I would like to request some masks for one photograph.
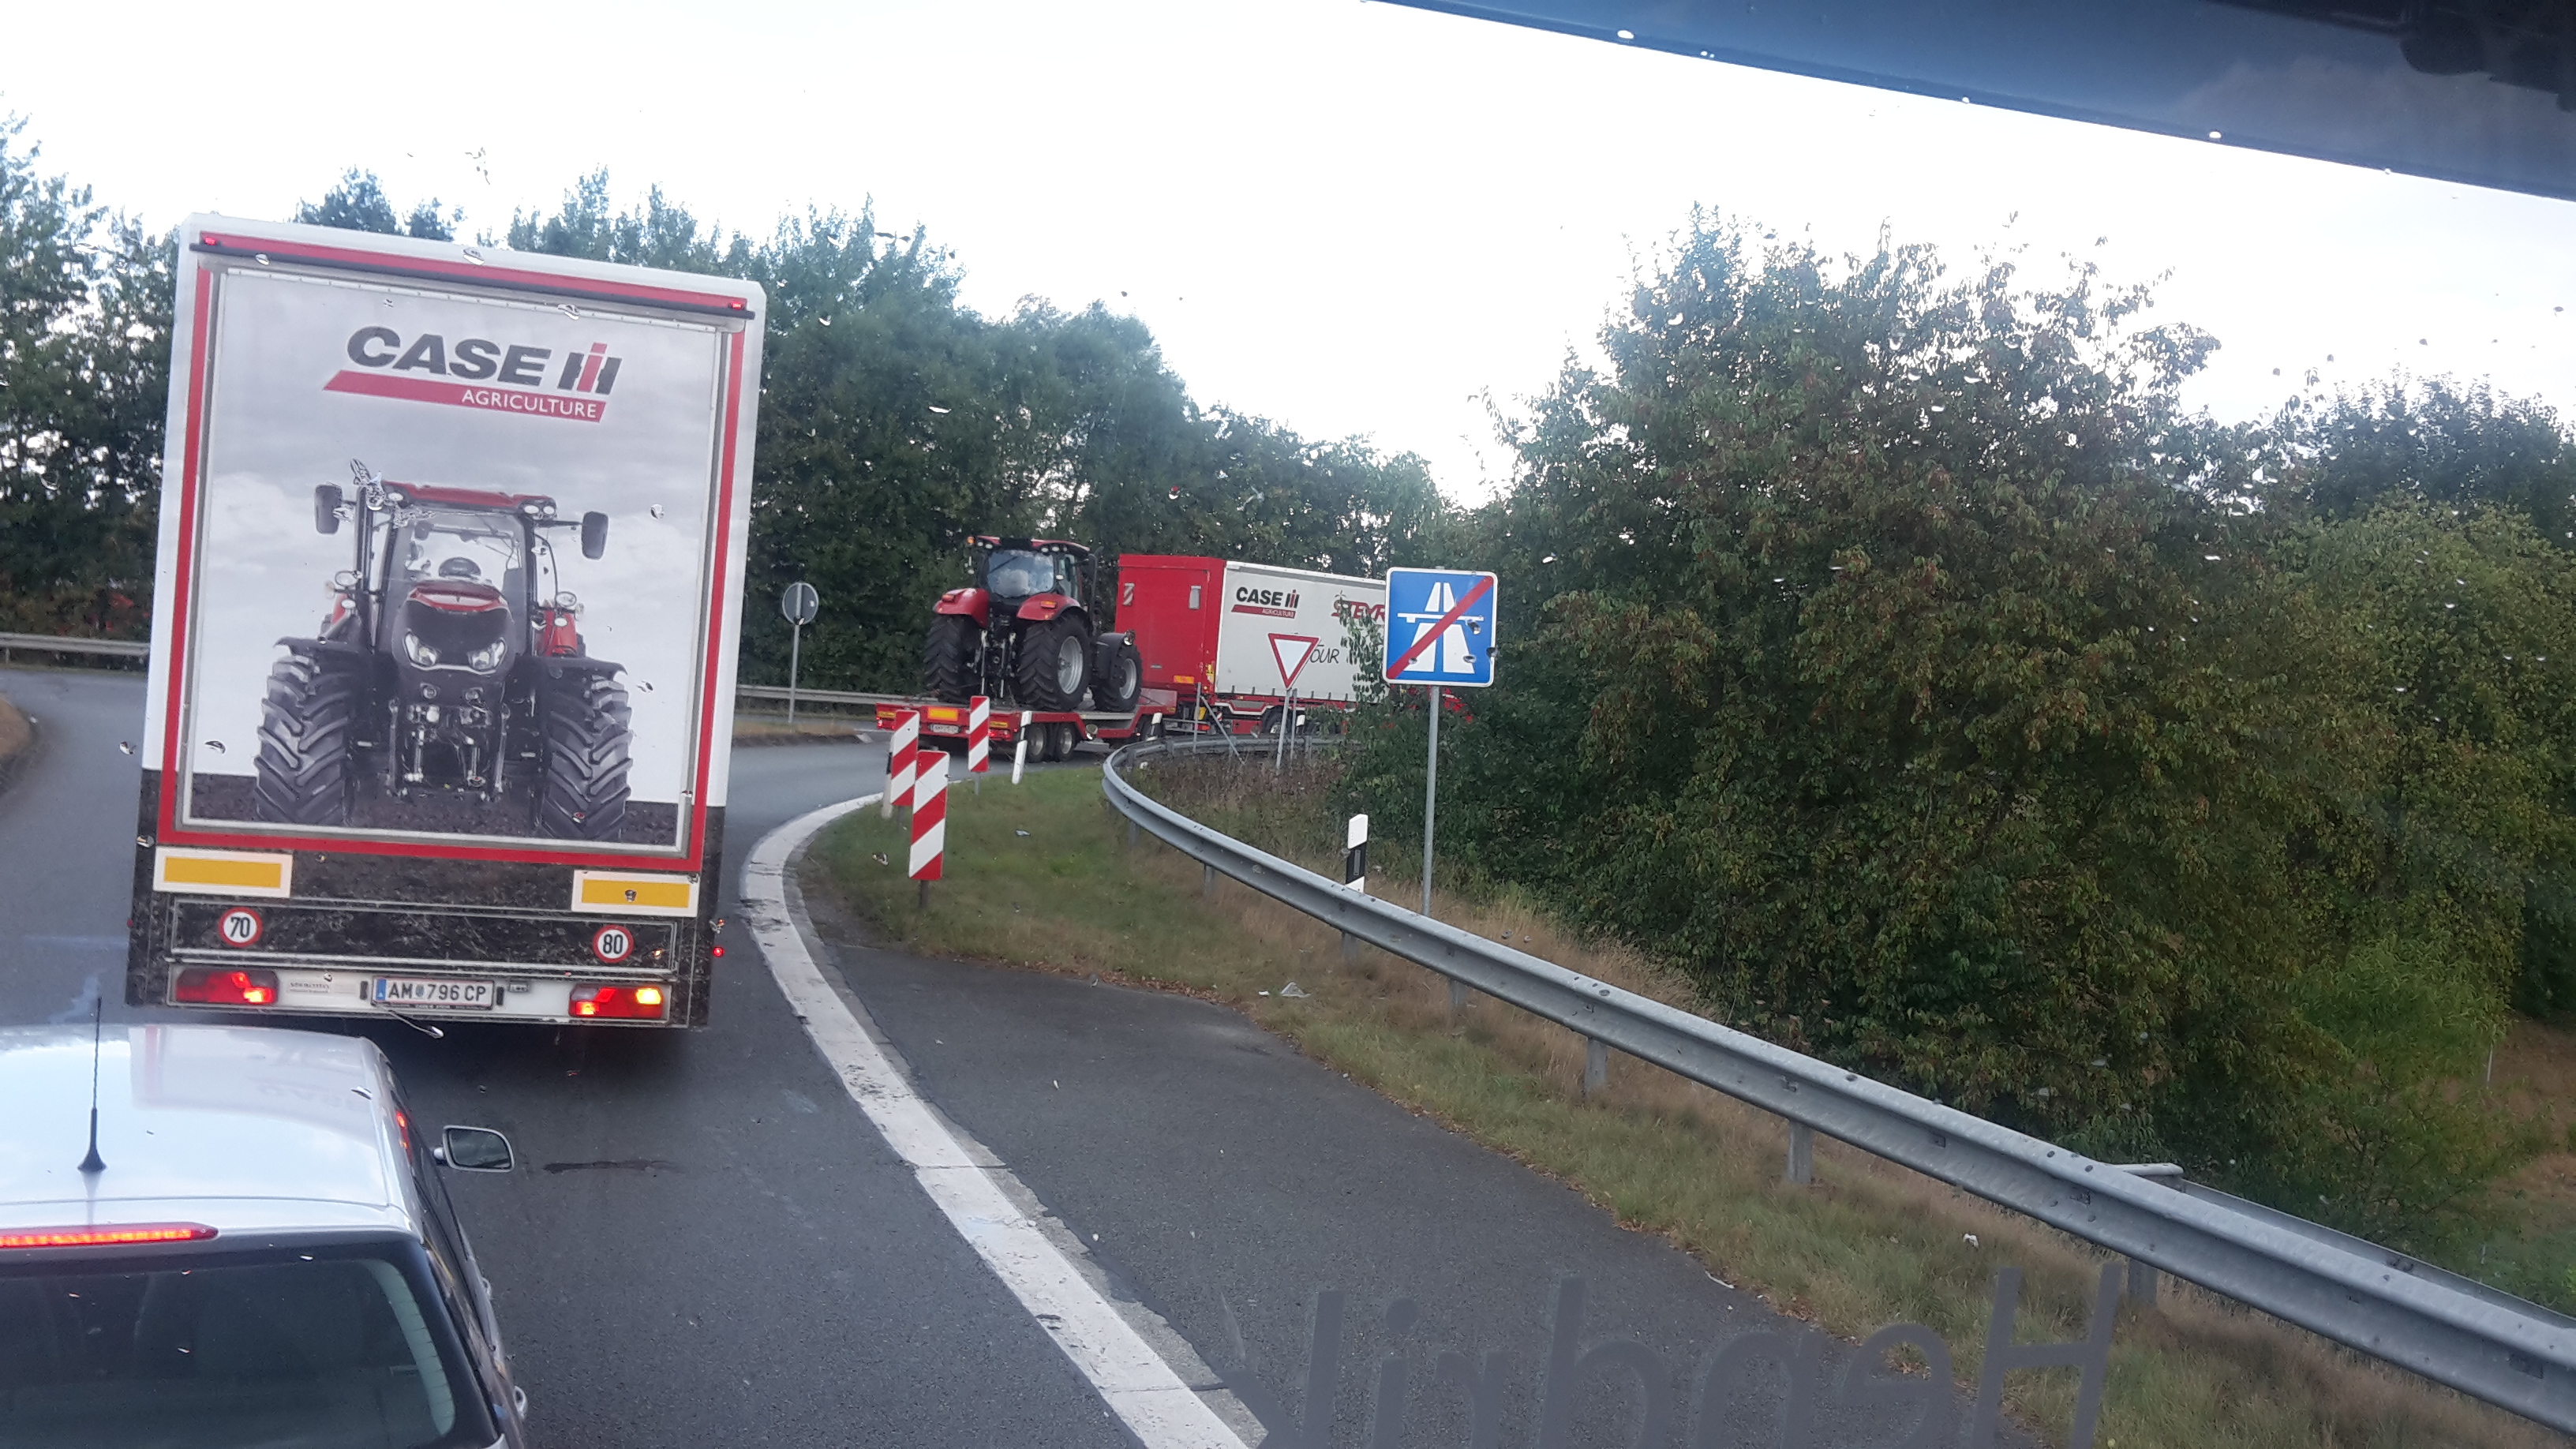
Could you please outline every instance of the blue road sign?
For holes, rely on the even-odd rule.
[[[1389,683],[1470,687],[1492,684],[1498,593],[1496,576],[1490,572],[1396,568],[1387,575],[1388,626],[1385,632],[1384,676]]]

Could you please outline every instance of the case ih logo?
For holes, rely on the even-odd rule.
[[[464,337],[451,348],[441,334],[423,333],[407,341],[392,328],[369,326],[352,333],[346,345],[347,358],[365,371],[342,369],[325,386],[330,391],[593,422],[601,420],[622,359],[609,355],[606,343],[594,343],[585,351],[567,351],[558,366],[553,349]]]
[[[1237,588],[1232,612],[1290,618],[1296,617],[1298,595],[1295,590],[1262,589],[1245,586]]]

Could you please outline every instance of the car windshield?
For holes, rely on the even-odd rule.
[[[1020,598],[1050,590],[1055,586],[1055,561],[1047,555],[1025,550],[998,550],[991,555],[987,572],[987,588],[995,595],[1007,598]]]
[[[490,1426],[418,1255],[394,1249],[319,1249],[263,1260],[121,1263],[109,1269],[46,1266],[0,1273],[0,1449],[188,1445],[201,1449],[294,1449],[363,1444],[398,1449],[491,1441]]]
[[[511,594],[520,564],[521,529],[515,520],[485,514],[431,508],[419,510],[401,526],[403,551],[400,565],[405,583],[434,578],[486,583]]]

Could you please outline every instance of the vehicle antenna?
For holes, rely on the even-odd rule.
[[[103,1029],[103,991],[94,1001],[93,1056],[93,1081],[92,1102],[89,1113],[89,1130],[88,1151],[77,1169],[84,1174],[95,1174],[103,1171],[105,1165],[99,1154],[98,1141],[99,1064],[101,1052],[101,1036]]]

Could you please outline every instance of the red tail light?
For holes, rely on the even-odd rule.
[[[666,1010],[666,993],[660,985],[634,986],[579,986],[571,992],[570,1014],[580,1018],[618,1019],[662,1019]]]
[[[179,1003],[260,1006],[275,1004],[279,997],[279,980],[276,973],[268,970],[192,968],[180,972],[174,985],[173,1000]]]
[[[164,1223],[158,1224],[100,1225],[35,1228],[0,1228],[0,1250],[15,1249],[126,1245],[206,1240],[216,1236],[216,1229],[200,1224]]]

